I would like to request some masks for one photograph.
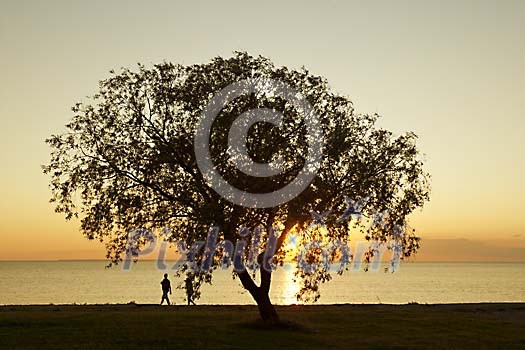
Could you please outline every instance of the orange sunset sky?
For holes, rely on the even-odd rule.
[[[432,2],[412,1],[392,2],[276,1],[247,3],[243,1],[209,2],[158,2],[116,1],[99,3],[62,1],[40,2],[2,1],[0,5],[0,118],[1,195],[0,200],[0,260],[91,259],[105,258],[104,246],[84,239],[78,230],[78,222],[66,222],[49,203],[48,178],[41,173],[40,165],[49,162],[49,149],[43,142],[50,134],[60,132],[71,116],[70,106],[96,92],[98,81],[107,77],[109,70],[142,62],[148,65],[166,60],[185,64],[202,63],[217,55],[229,56],[235,50],[245,50],[252,54],[268,56],[277,64],[296,68],[305,65],[312,73],[325,76],[335,90],[351,97],[358,112],[381,114],[380,125],[397,133],[412,131],[419,135],[419,147],[425,155],[427,169],[432,175],[432,200],[412,217],[411,223],[422,235],[423,247],[415,261],[525,261],[525,175],[525,1],[448,1]]]

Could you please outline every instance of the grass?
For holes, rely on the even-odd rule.
[[[11,349],[120,349],[152,348],[165,349],[266,349],[284,348],[296,350],[303,349],[525,349],[525,304],[506,304],[396,305],[348,305],[282,306],[277,308],[283,323],[280,327],[269,327],[259,322],[256,306],[199,306],[193,307],[179,306],[161,307],[154,305],[80,305],[0,306],[0,348]]]

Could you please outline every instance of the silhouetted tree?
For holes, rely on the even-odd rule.
[[[44,172],[51,175],[52,202],[56,204],[56,211],[65,214],[66,219],[81,217],[81,231],[88,239],[98,239],[107,245],[107,257],[116,264],[124,257],[129,231],[139,228],[171,228],[168,239],[172,241],[182,240],[190,244],[197,240],[204,240],[210,226],[220,227],[220,238],[235,242],[241,227],[264,227],[266,233],[260,241],[259,270],[261,284],[255,284],[255,272],[248,269],[237,274],[242,284],[256,301],[263,321],[277,322],[278,317],[269,297],[271,271],[264,270],[264,250],[271,227],[276,227],[280,233],[273,263],[282,263],[287,257],[285,240],[292,233],[303,243],[316,238],[323,244],[337,240],[348,241],[353,228],[361,231],[372,244],[363,260],[369,261],[376,251],[377,245],[397,243],[403,257],[408,257],[419,248],[419,239],[412,229],[407,229],[407,216],[429,199],[428,174],[423,171],[413,132],[397,136],[376,126],[377,115],[355,114],[351,100],[333,92],[324,78],[310,74],[305,68],[298,70],[275,66],[269,59],[240,52],[229,58],[216,57],[209,63],[186,66],[163,62],[150,69],[139,64],[137,71],[125,69],[100,82],[100,89],[89,104],[78,103],[72,108],[74,115],[65,132],[45,140],[52,148],[50,165],[44,166]],[[286,83],[302,94],[317,113],[324,135],[323,157],[317,175],[300,195],[283,204],[268,208],[249,208],[231,203],[209,187],[197,165],[194,149],[195,128],[204,109],[216,93],[234,81],[265,78]],[[270,88],[266,93],[242,95],[225,105],[215,120],[210,138],[210,153],[219,172],[234,187],[256,193],[268,193],[283,187],[295,178],[307,160],[308,142],[306,126],[311,115],[303,115],[289,101],[272,93]],[[279,127],[266,123],[257,123],[249,129],[246,147],[255,162],[266,163],[278,156],[283,160],[283,172],[268,178],[249,176],[239,171],[228,153],[228,131],[237,116],[256,107],[283,112],[283,124]],[[326,228],[312,227],[311,211],[341,213],[345,208],[343,195],[363,202],[362,214],[369,219],[388,209],[390,215],[378,225],[365,225],[365,220],[337,220],[337,215],[328,216]],[[297,273],[303,284],[297,299],[316,300],[319,296],[318,284],[330,280],[330,270],[322,264],[314,271]],[[319,248],[307,251],[307,261],[313,263],[322,259]],[[201,282],[211,282],[212,271],[194,275]],[[330,259],[335,262],[342,254],[334,252]],[[251,241],[254,235],[251,230],[245,239]]]

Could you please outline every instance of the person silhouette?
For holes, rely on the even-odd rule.
[[[191,302],[194,305],[196,305],[194,301],[193,300],[193,293],[194,293],[192,280],[193,279],[189,276],[188,275],[185,281],[185,286],[187,297],[187,302],[189,306]]]
[[[169,292],[171,296],[172,292],[171,287],[171,284],[168,278],[168,273],[164,274],[164,278],[160,283],[162,287],[162,293],[163,291],[162,298],[160,304],[161,306],[164,300],[166,300],[168,305],[170,305],[170,301],[168,296],[168,292]]]

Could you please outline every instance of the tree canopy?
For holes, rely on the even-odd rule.
[[[282,263],[287,256],[285,240],[292,234],[302,243],[318,238],[320,242],[350,241],[352,231],[360,230],[368,242],[395,248],[405,258],[418,251],[420,239],[408,225],[408,215],[429,199],[429,179],[416,146],[416,135],[410,132],[398,136],[377,126],[378,114],[357,114],[350,99],[333,91],[325,78],[311,74],[308,70],[275,66],[269,59],[237,52],[230,58],[215,57],[208,63],[188,66],[164,62],[150,68],[139,64],[136,70],[124,68],[100,82],[99,91],[86,103],[77,103],[72,109],[74,114],[64,133],[52,136],[46,141],[52,148],[50,163],[42,168],[51,176],[52,203],[67,219],[80,218],[82,232],[88,238],[106,242],[108,260],[117,263],[124,257],[129,231],[139,228],[150,229],[171,228],[167,240],[191,243],[205,238],[211,226],[219,227],[220,238],[236,241],[239,228],[276,228],[279,233],[275,263]],[[311,137],[323,138],[322,156],[315,176],[300,194],[281,204],[270,207],[243,206],[226,199],[209,186],[209,181],[200,171],[195,153],[195,135],[203,113],[218,92],[237,81],[261,81],[265,78],[291,86],[307,101],[322,129],[322,135],[308,135],[308,124],[314,116],[298,109],[297,105],[268,89],[242,94],[222,106],[213,123],[209,139],[209,152],[217,172],[233,187],[251,193],[271,193],[294,181],[307,162]],[[263,164],[279,159],[282,171],[267,177],[248,175],[240,169],[229,148],[229,132],[239,115],[257,109],[266,112],[279,111],[282,115],[282,123],[257,122],[247,128],[246,150],[253,161]],[[249,271],[236,273],[254,298],[264,319],[276,319],[268,295],[272,273],[261,269],[261,283],[257,287]],[[298,298],[315,301],[319,296],[318,283],[330,280],[330,270],[322,267],[313,272],[299,274],[303,283]],[[349,198],[361,202],[360,214],[371,220],[368,225],[357,219],[337,220]],[[326,226],[315,225],[311,212],[337,214],[326,217]],[[196,274],[198,282],[211,281],[212,272]],[[379,224],[372,223],[381,213],[388,213]],[[263,252],[268,238],[265,234],[259,243]],[[375,249],[372,245],[364,260],[369,260]],[[320,259],[313,248],[308,259]],[[245,239],[253,239],[253,231]]]

